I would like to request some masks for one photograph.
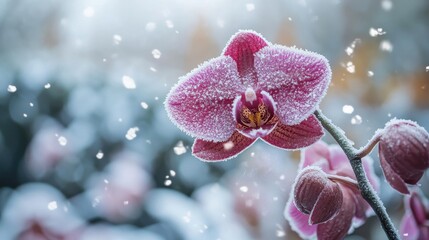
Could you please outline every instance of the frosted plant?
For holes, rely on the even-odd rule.
[[[328,146],[325,142],[320,141],[302,151],[299,173],[289,198],[285,211],[285,215],[294,230],[303,238],[311,238],[315,236],[319,239],[342,239],[355,228],[360,226],[364,223],[366,218],[374,214],[370,207],[361,196],[357,185],[356,178],[350,165],[347,157],[341,148],[337,145]],[[368,157],[364,157],[362,161],[365,172],[372,186],[377,190],[379,189],[379,180],[373,169],[373,160]]]
[[[401,222],[400,232],[404,239],[415,240],[420,240],[429,239],[429,205],[424,197],[416,192],[414,192],[410,195],[405,198],[405,202],[406,212]]]
[[[331,71],[326,58],[317,54],[301,50],[270,44],[258,34],[252,31],[240,31],[232,37],[221,55],[203,64],[185,76],[181,78],[178,84],[172,88],[166,99],[165,105],[171,119],[181,130],[196,138],[193,148],[193,154],[200,159],[209,161],[224,160],[234,157],[248,147],[258,138],[283,149],[297,149],[311,145],[323,136],[322,126],[312,114],[325,94],[331,77]]]
[[[327,59],[318,54],[302,50],[271,44],[260,35],[252,31],[239,31],[231,39],[220,56],[206,62],[179,80],[169,93],[165,102],[165,106],[170,118],[180,129],[196,139],[192,149],[193,156],[205,161],[220,161],[235,157],[260,138],[267,143],[286,150],[293,150],[310,146],[318,141],[323,135],[322,126],[330,133],[342,149],[341,156],[330,156],[331,149],[336,155],[340,148],[336,150],[316,144],[314,148],[325,148],[325,162],[330,163],[329,168],[317,167],[313,166],[319,159],[317,154],[306,154],[313,155],[314,159],[304,160],[311,162],[312,167],[300,175],[295,187],[305,189],[310,186],[319,186],[319,191],[314,191],[317,196],[322,195],[325,189],[335,196],[321,208],[314,198],[304,207],[298,203],[309,200],[295,192],[295,206],[289,201],[287,211],[295,210],[294,214],[288,214],[292,225],[304,237],[318,236],[322,239],[341,239],[354,227],[361,225],[370,212],[368,206],[373,209],[389,239],[399,239],[398,233],[388,215],[386,210],[374,189],[378,185],[365,157],[380,141],[379,152],[381,165],[387,180],[393,188],[404,194],[409,193],[407,184],[415,185],[429,166],[429,133],[414,122],[403,120],[393,120],[386,125],[385,129],[377,131],[367,145],[360,149],[354,148],[344,132],[332,123],[317,107],[325,94],[331,78],[331,71]],[[308,174],[313,175],[318,179],[316,184],[312,184],[311,178],[301,181]],[[304,214],[310,214],[310,219],[306,226],[302,225],[302,219],[309,218]],[[299,226],[310,227],[304,231]],[[290,216],[297,216],[301,212],[297,220]]]

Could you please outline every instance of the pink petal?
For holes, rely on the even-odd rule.
[[[324,134],[320,123],[313,114],[307,119],[296,125],[290,126],[283,124],[279,122],[273,131],[268,135],[262,138],[266,142],[280,148],[292,150],[301,148],[306,147],[314,143],[320,139]]]
[[[253,31],[240,31],[232,37],[224,50],[223,55],[232,57],[237,64],[237,67],[240,77],[242,77],[250,73],[254,72],[254,54],[264,47],[268,45],[267,41],[259,34]],[[242,84],[248,85],[247,81]],[[241,80],[246,80],[246,77]],[[255,84],[249,84],[252,86]]]
[[[382,145],[379,145],[379,154],[380,162],[383,172],[388,183],[396,190],[404,194],[409,194],[409,191],[405,183],[401,177],[391,169],[390,165],[387,163],[385,158],[382,152]]]
[[[318,166],[325,172],[329,172],[328,170],[330,169],[328,160],[329,158],[329,150],[328,146],[325,142],[321,141],[317,141],[317,142],[313,144],[304,150],[301,154],[301,161],[300,169],[304,168],[308,166]]]
[[[340,209],[342,205],[343,199],[343,195],[339,186],[336,182],[327,181],[323,190],[319,196],[310,215],[310,224],[317,224],[325,222],[332,218]]]
[[[419,229],[415,222],[414,218],[411,213],[406,213],[402,219],[401,221],[400,228],[399,232],[401,237],[405,240],[415,240],[418,238],[419,234]]]
[[[424,204],[417,193],[412,193],[412,194],[409,200],[409,204],[411,212],[412,212],[417,224],[420,225],[424,225],[426,221],[426,209]]]
[[[350,228],[352,223],[352,219],[355,214],[355,203],[353,199],[353,194],[346,190],[343,193],[344,200],[343,198],[342,206],[338,214],[332,219],[327,222],[318,225],[317,230],[317,238],[320,240],[336,240],[343,239],[347,234]]]
[[[293,125],[301,122],[313,113],[325,94],[331,78],[331,71],[327,59],[318,54],[306,51],[276,45],[263,48],[255,55],[255,68],[258,75],[258,88],[269,93],[277,104],[277,114],[281,122],[287,125]]]
[[[227,140],[222,142],[215,142],[198,139],[195,140],[192,150],[193,155],[200,159],[204,161],[220,161],[227,160],[236,156],[243,151],[253,143],[257,139],[251,139],[246,137],[239,133],[240,132],[235,131],[231,137]]]
[[[209,61],[204,64],[181,79],[177,85],[173,87],[167,97],[165,104],[168,114],[171,119],[181,130],[194,137],[206,140],[215,141],[223,141],[229,138],[235,130],[236,123],[232,114],[232,104],[235,97],[245,90],[239,79],[238,73],[236,69],[236,65],[233,59],[229,57],[222,56]]]
[[[329,159],[331,170],[337,170],[341,168],[348,168],[351,170],[352,170],[351,166],[349,162],[348,158],[340,146],[336,144],[334,144],[329,146],[329,150],[330,154],[329,155]],[[353,179],[355,179],[354,174],[351,175],[353,175]],[[350,177],[352,176],[347,176]]]
[[[289,200],[286,206],[284,214],[286,219],[287,219],[292,229],[293,230],[298,233],[301,238],[306,239],[313,237],[316,233],[317,225],[309,225],[309,215],[304,214],[297,209],[292,200],[292,196],[293,194],[291,192]]]

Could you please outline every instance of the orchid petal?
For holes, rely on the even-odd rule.
[[[206,140],[215,141],[222,141],[226,140],[231,136],[235,129],[236,124],[232,114],[232,105],[234,98],[243,91],[243,87],[240,83],[238,73],[236,70],[236,64],[232,58],[224,56],[210,60],[181,79],[178,84],[174,86],[168,95],[165,103],[168,114],[170,118],[181,130],[194,137]]]
[[[309,215],[305,214],[298,210],[292,200],[292,198],[291,197],[286,206],[284,214],[290,225],[293,230],[298,233],[301,238],[306,239],[313,237],[316,233],[317,227],[317,225],[310,225],[308,224],[309,220]]]
[[[319,140],[324,134],[320,123],[313,114],[307,119],[296,125],[290,126],[283,124],[279,122],[272,132],[266,136],[261,139],[272,145],[281,148],[291,150],[298,149],[309,146]]]
[[[383,154],[382,153],[383,146],[379,144],[379,154],[380,162],[383,172],[388,183],[396,190],[404,194],[409,194],[409,190],[404,181],[397,173],[392,170],[391,166],[387,163],[385,158]]]
[[[263,37],[257,33],[253,31],[240,31],[232,37],[224,50],[223,55],[232,57],[237,64],[237,68],[240,78],[250,73],[254,72],[254,54],[264,47],[268,45],[267,41]],[[251,80],[248,78],[241,78],[242,81]],[[248,82],[243,82],[244,85],[248,85]]]
[[[414,240],[418,239],[419,235],[419,229],[416,223],[412,214],[410,213],[406,213],[402,219],[401,222],[399,231],[401,236],[405,237],[403,238],[405,239]]]
[[[300,169],[304,168],[308,166],[317,166],[321,168],[324,172],[328,172],[329,168],[330,170],[329,163],[329,150],[328,146],[325,142],[321,141],[317,141],[317,142],[313,144],[304,150],[301,155],[301,162]]]
[[[409,200],[409,202],[410,208],[413,215],[417,224],[420,225],[424,225],[426,221],[426,209],[424,204],[420,198],[418,194],[414,193],[413,192]]]
[[[229,139],[225,141],[221,142],[217,142],[207,141],[200,139],[196,139],[193,146],[192,150],[192,154],[203,161],[222,161],[227,160],[236,156],[250,146],[257,139],[248,138],[236,131],[235,131]]]
[[[331,77],[331,72],[330,67],[326,58],[318,54],[306,51],[276,45],[263,48],[257,52],[254,61],[255,68],[258,75],[258,87],[268,92],[277,104],[277,114],[281,122],[287,125],[292,125],[297,124],[309,117],[314,111],[326,93]]]
[[[352,223],[352,219],[355,214],[355,203],[353,199],[353,194],[347,190],[343,190],[343,195],[344,199],[340,210],[336,216],[332,219],[327,222],[318,225],[317,230],[317,238],[320,240],[336,240],[343,239],[347,234],[350,228]]]

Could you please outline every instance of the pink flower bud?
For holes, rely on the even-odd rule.
[[[338,184],[328,179],[327,175],[318,168],[314,167],[305,167],[297,178],[294,189],[294,202],[297,209],[306,214],[310,214],[309,223],[311,225],[325,222],[333,218],[339,211],[342,205],[343,199],[343,195]]]
[[[410,184],[415,185],[423,175],[425,170],[429,167],[429,135],[427,131],[414,122],[407,120],[397,120],[395,119],[388,122],[380,139],[379,148],[379,155],[382,169],[387,180],[392,187],[401,193],[408,194],[409,192],[406,184]]]

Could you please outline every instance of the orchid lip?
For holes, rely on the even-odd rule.
[[[276,125],[276,122],[271,121],[275,115],[275,103],[269,94],[263,91],[257,90],[256,92],[252,87],[248,87],[244,93],[243,93],[234,100],[233,107],[233,115],[235,120],[239,126],[237,127],[240,132],[246,136],[252,138],[263,137],[269,134],[273,130]]]

